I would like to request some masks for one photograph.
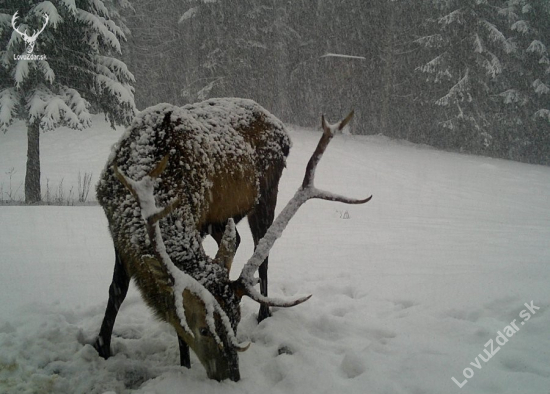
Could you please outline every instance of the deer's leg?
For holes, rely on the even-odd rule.
[[[116,257],[112,282],[109,289],[109,298],[105,314],[98,337],[93,346],[98,351],[99,355],[105,359],[110,358],[110,348],[112,332],[118,311],[127,294],[130,278],[127,273],[120,258],[119,253],[115,250]]]
[[[263,237],[273,222],[278,190],[277,184],[268,191],[262,194],[258,203],[253,212],[248,217],[249,223],[253,237],[255,248],[259,242]],[[260,290],[262,295],[266,297],[268,296],[268,278],[267,274],[268,270],[268,257],[265,259],[259,268]],[[267,305],[261,304],[258,316],[258,322],[260,322],[271,315],[270,309]]]
[[[189,351],[189,347],[185,341],[180,337],[178,336],[179,347],[180,351],[180,362],[181,366],[188,368],[191,368],[190,355]]]

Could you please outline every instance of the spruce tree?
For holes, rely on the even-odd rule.
[[[25,181],[25,199],[28,204],[41,201],[39,143],[40,131],[44,132],[63,125],[76,129],[91,127],[91,113],[102,112],[112,125],[128,123],[134,115],[135,109],[132,83],[135,79],[124,63],[116,58],[121,52],[121,40],[125,39],[124,26],[118,16],[117,7],[125,6],[126,0],[115,0],[111,2],[99,0],[69,0],[47,1],[25,0],[7,0],[0,7],[0,129],[6,131],[15,119],[23,119],[27,124],[28,144],[27,171]],[[29,47],[20,31],[28,35],[37,30],[44,28],[37,38],[29,61],[24,55],[29,53]]]
[[[423,94],[434,104],[433,110],[439,125],[440,136],[436,140],[445,141],[444,147],[464,150],[479,153],[491,147],[493,143],[494,120],[493,114],[500,103],[496,97],[501,90],[501,79],[506,59],[516,48],[503,31],[503,19],[498,2],[482,0],[433,1],[437,15],[430,19],[427,33],[416,41],[432,56],[417,69],[424,74],[428,83]]]
[[[550,3],[546,0],[509,0],[506,7],[503,11],[507,18],[511,35],[517,48],[512,61],[508,69],[510,76],[506,88],[500,95],[503,107],[506,111],[505,122],[506,127],[509,131],[508,137],[512,143],[510,154],[511,158],[535,162],[550,163]]]

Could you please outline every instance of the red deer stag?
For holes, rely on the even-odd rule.
[[[355,200],[321,191],[312,186],[315,168],[334,132],[343,128],[349,121],[353,113],[337,125],[331,126],[323,120],[324,133],[307,167],[303,185],[274,222],[274,213],[279,181],[290,146],[290,140],[281,122],[253,101],[241,99],[212,99],[201,103],[179,107],[161,103],[140,113],[114,148],[97,188],[98,199],[105,210],[114,244],[116,260],[105,317],[94,346],[102,357],[109,358],[112,331],[118,310],[126,295],[130,279],[134,279],[144,299],[158,317],[174,326],[178,336],[181,365],[190,368],[189,347],[193,350],[205,368],[209,379],[239,381],[238,352],[249,348],[238,342],[235,335],[240,318],[240,300],[244,294],[261,304],[259,319],[269,317],[269,306],[290,307],[306,301],[310,296],[291,300],[267,298],[267,260],[270,249],[300,205],[312,197],[355,204],[366,202],[371,199]],[[236,281],[229,280],[229,272],[239,240],[234,224],[244,217],[248,217],[256,249]],[[202,238],[210,233],[220,246],[214,259],[207,256],[202,247]],[[257,269],[261,293],[255,289]]]

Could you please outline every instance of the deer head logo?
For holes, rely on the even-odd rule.
[[[45,28],[49,20],[49,16],[45,13],[43,16],[45,20],[43,27],[38,31],[34,30],[32,36],[28,36],[26,28],[24,32],[22,32],[16,27],[15,22],[17,18],[17,11],[12,18],[12,25],[15,31],[22,36],[25,42],[26,46],[26,51],[28,54],[32,54],[36,41],[38,37],[42,32]]]

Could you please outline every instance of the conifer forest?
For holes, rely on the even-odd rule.
[[[373,0],[316,0],[276,1],[270,0],[216,1],[132,0],[133,10],[125,10],[125,22],[131,33],[125,46],[125,60],[136,77],[136,103],[139,109],[162,101],[183,104],[211,97],[231,96],[248,97],[258,101],[284,121],[303,126],[317,126],[321,112],[334,119],[354,107],[356,113],[353,134],[378,134],[444,149],[543,164],[550,164],[550,3],[546,0]]]

